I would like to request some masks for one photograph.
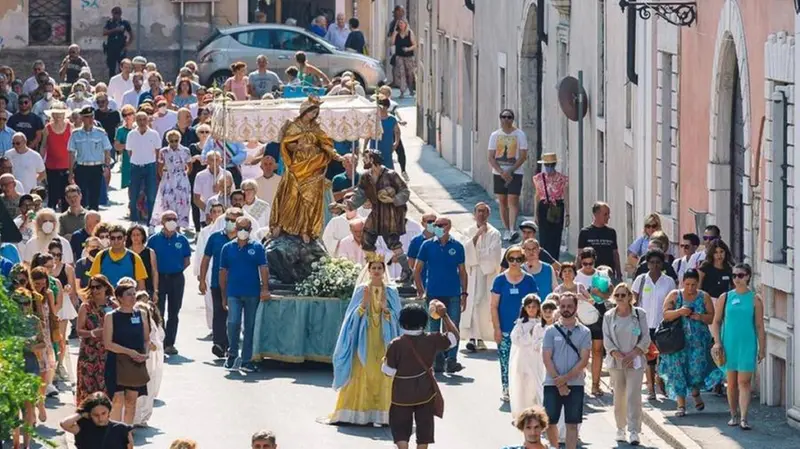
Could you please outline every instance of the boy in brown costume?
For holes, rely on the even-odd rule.
[[[422,306],[415,304],[406,305],[399,314],[399,323],[403,335],[393,340],[388,347],[382,369],[385,374],[394,378],[392,386],[392,399],[389,415],[389,423],[393,438],[398,449],[408,449],[413,423],[416,423],[417,449],[427,449],[428,445],[434,443],[434,415],[441,417],[443,409],[443,401],[432,370],[433,363],[437,353],[454,347],[459,340],[458,329],[447,314],[446,306],[438,301],[433,301],[430,308],[441,317],[445,328],[445,332],[429,333],[424,332],[428,321],[428,314]]]

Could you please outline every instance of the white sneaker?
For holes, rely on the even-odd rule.
[[[504,402],[509,402],[510,400],[509,393],[508,389],[504,388],[503,387],[501,399]]]
[[[508,241],[510,238],[510,234],[511,234],[509,230],[504,230],[502,234],[502,238],[504,241]]]
[[[407,173],[408,172],[403,171],[402,174],[403,179],[407,182],[411,179]]]
[[[46,387],[46,395],[47,397],[56,396],[59,394],[59,390],[53,385],[49,383]]]
[[[638,446],[640,442],[640,441],[638,433],[634,432],[630,432],[629,444],[634,446]]]
[[[620,442],[627,442],[625,429],[617,429],[615,441]]]

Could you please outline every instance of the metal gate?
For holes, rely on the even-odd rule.
[[[56,45],[68,45],[71,40],[71,8],[69,0],[30,0],[29,7],[29,45],[33,46]]]
[[[730,225],[731,233],[729,242],[733,258],[737,261],[744,261],[744,201],[746,154],[746,143],[744,139],[744,121],[739,71],[737,66],[734,72],[731,131],[731,158],[730,162],[731,168],[731,221]],[[727,217],[719,217],[723,220]]]

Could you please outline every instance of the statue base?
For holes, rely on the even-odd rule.
[[[314,239],[307,243],[299,236],[295,236],[282,233],[281,235],[268,241],[266,245],[266,253],[271,279],[282,284],[296,284],[307,278],[312,272],[311,264],[328,255],[320,239]]]

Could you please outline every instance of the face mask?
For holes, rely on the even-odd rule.
[[[229,233],[235,230],[235,223],[231,222],[226,222],[225,228],[227,233]]]
[[[551,173],[555,172],[555,166],[551,166],[545,165],[544,168],[544,172],[547,173]]]
[[[53,96],[53,93],[51,92],[46,92],[45,95],[45,99],[48,101],[52,100]]]
[[[246,230],[241,230],[237,231],[237,236],[239,240],[246,240],[249,238],[250,232]]]
[[[106,238],[102,238],[104,239],[101,239],[101,243],[103,246],[104,247],[108,247],[110,244],[110,239]]]
[[[430,234],[435,234],[436,232],[436,228],[434,224],[432,223],[427,223],[426,226],[426,231]]]
[[[42,230],[45,234],[49,234],[53,232],[55,227],[54,223],[50,222],[46,222],[41,225]]]
[[[78,99],[82,99],[84,96],[84,92],[82,91],[76,91],[75,93],[75,97]]]
[[[167,110],[167,108],[166,106],[162,106],[158,108],[158,112],[161,116],[162,115],[166,114]]]
[[[434,235],[438,238],[440,238],[444,236],[445,232],[443,228],[436,227],[434,230]]]
[[[177,222],[173,220],[169,220],[171,221],[167,221],[164,226],[169,232],[172,232],[176,230],[178,225],[177,226]]]

